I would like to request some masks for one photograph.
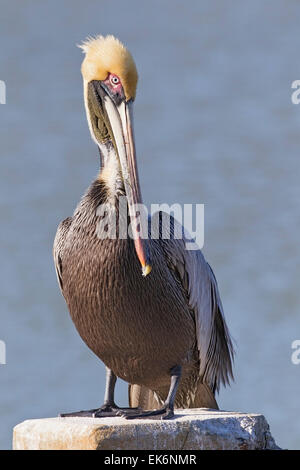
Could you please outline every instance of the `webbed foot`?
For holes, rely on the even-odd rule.
[[[63,413],[59,414],[59,417],[89,417],[94,418],[123,416],[124,413],[129,415],[137,413],[142,410],[138,408],[125,408],[127,407],[121,408],[114,404],[111,405],[103,405],[99,408],[88,410],[84,410],[76,412],[67,413]]]
[[[174,417],[174,411],[169,406],[165,406],[160,409],[148,411],[135,412],[134,414],[128,414],[124,413],[122,416],[123,416],[127,419],[158,419],[165,420],[170,419]]]

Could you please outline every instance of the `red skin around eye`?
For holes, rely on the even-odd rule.
[[[120,80],[118,76],[114,74],[109,73],[108,77],[104,81],[105,85],[107,85],[113,93],[123,95],[123,88]],[[112,78],[115,77],[118,79],[118,83],[113,83]]]

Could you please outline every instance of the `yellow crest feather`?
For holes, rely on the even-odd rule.
[[[105,80],[109,73],[116,74],[120,79],[124,90],[125,96],[127,101],[135,98],[138,76],[134,61],[130,53],[122,43],[118,39],[111,35],[105,37],[100,35],[95,37],[89,37],[79,46],[85,54],[81,69],[84,80],[88,82],[92,80]]]

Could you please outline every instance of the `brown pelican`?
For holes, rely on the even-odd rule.
[[[81,337],[89,347],[106,365],[106,387],[103,405],[93,410],[65,414],[61,416],[92,416],[99,417],[121,414],[129,418],[150,417],[171,418],[175,407],[200,407],[219,408],[214,397],[221,384],[227,385],[232,377],[233,347],[225,320],[216,280],[200,249],[191,251],[185,250],[185,240],[174,237],[152,239],[143,237],[136,214],[129,210],[126,226],[131,224],[133,237],[109,239],[99,233],[99,207],[105,203],[108,213],[121,216],[118,207],[120,197],[125,197],[129,208],[142,202],[137,168],[132,119],[132,111],[138,76],[132,56],[120,41],[112,36],[87,39],[81,46],[85,55],[82,65],[85,106],[90,132],[99,149],[101,164],[99,176],[89,187],[72,216],[66,219],[59,225],[54,243],[54,257],[58,280],[72,319]],[[114,392],[117,376],[128,382],[130,408],[119,408],[114,402]],[[172,235],[177,227],[173,218]]]

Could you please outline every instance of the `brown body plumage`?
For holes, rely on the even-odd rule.
[[[131,406],[142,406],[149,409],[159,406],[166,400],[170,385],[170,371],[176,366],[181,367],[181,377],[174,404],[179,407],[217,407],[214,394],[222,382],[227,383],[232,373],[232,346],[225,322],[215,277],[200,250],[189,252],[185,250],[184,240],[148,239],[143,259],[143,245],[138,245],[131,239],[103,239],[99,234],[99,217],[96,212],[100,204],[107,203],[108,211],[117,212],[119,196],[129,196],[118,157],[119,153],[114,142],[99,142],[98,131],[105,123],[105,117],[96,129],[91,127],[93,115],[88,104],[98,89],[94,87],[90,95],[86,84],[86,103],[92,135],[99,143],[104,170],[97,180],[92,184],[77,207],[73,216],[62,222],[58,229],[54,245],[54,256],[59,282],[73,321],[82,339],[116,376],[130,383],[129,398]],[[141,275],[140,265],[146,258],[151,261],[152,272],[146,277]],[[106,123],[106,136],[111,131]]]

